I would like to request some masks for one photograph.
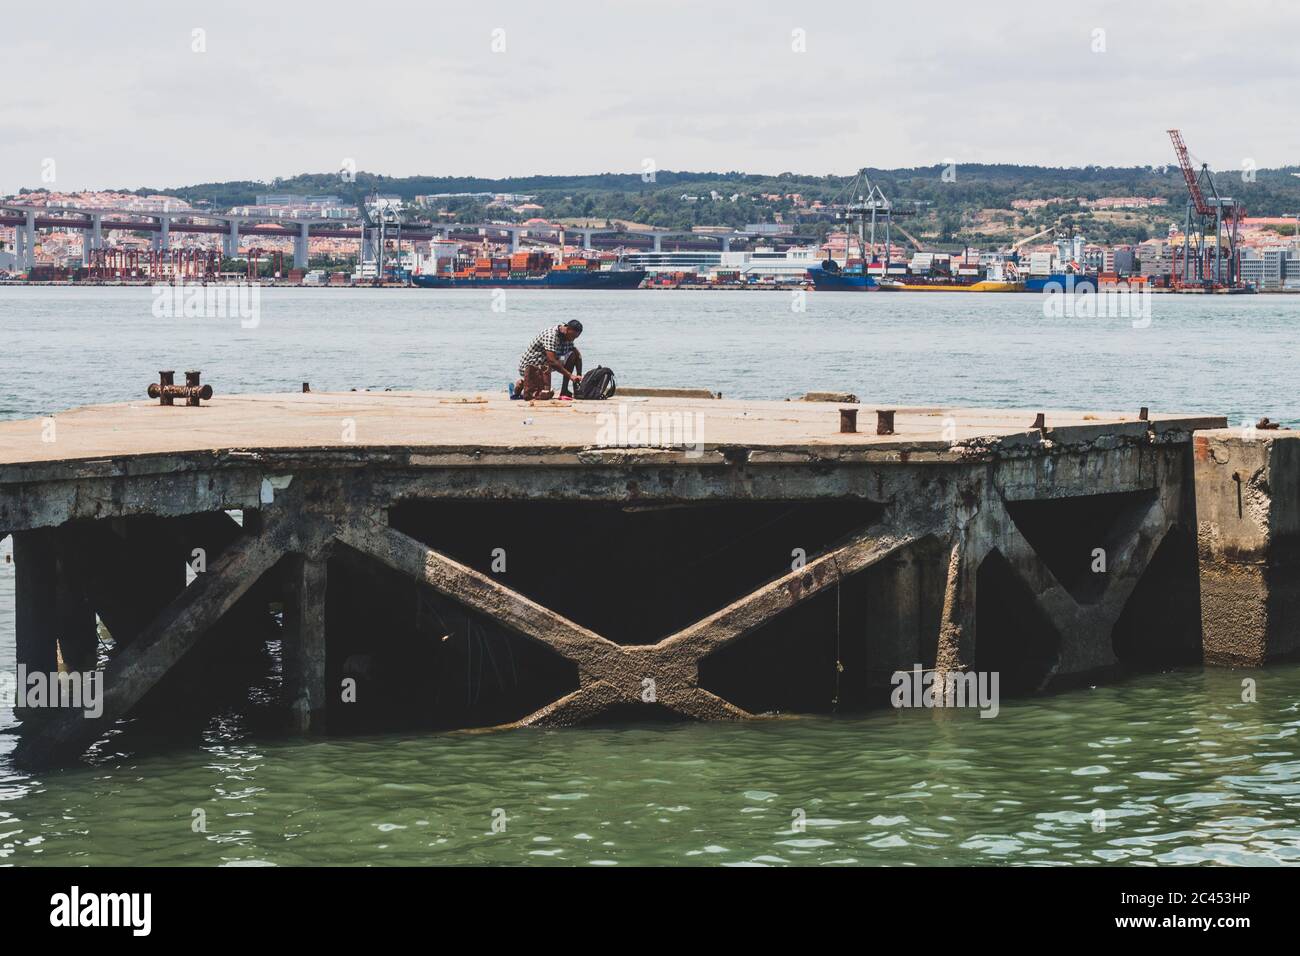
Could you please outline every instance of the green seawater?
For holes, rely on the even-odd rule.
[[[721,725],[681,724],[295,741],[249,738],[229,716],[214,718],[197,745],[142,759],[101,758],[98,765],[27,776],[9,773],[0,784],[0,858],[16,864],[373,865],[469,864],[881,864],[898,865],[1195,864],[1268,865],[1300,863],[1300,664],[1255,671],[1192,670],[1142,676],[1113,685],[1003,703],[998,717],[981,719],[976,712],[883,711],[853,718],[794,718]],[[1242,702],[1244,679],[1256,680],[1256,702]]]

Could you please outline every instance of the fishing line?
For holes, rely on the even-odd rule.
[[[836,649],[835,674],[835,689],[832,704],[837,712],[839,704],[841,675],[843,671],[841,652],[842,648],[841,635],[841,624],[842,614],[841,609],[843,576],[838,564],[837,554],[832,553],[832,562],[835,568],[836,576]]]

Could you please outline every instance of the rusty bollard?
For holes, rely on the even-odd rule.
[[[302,384],[302,393],[310,393],[310,383],[305,381]]]
[[[1141,406],[1139,412],[1139,421],[1149,421],[1149,410],[1147,406]]]
[[[840,419],[840,433],[855,433],[857,430],[857,409],[845,408],[839,409]]]
[[[1045,413],[1039,412],[1036,417],[1031,427],[1037,429],[1041,430],[1045,429]]]
[[[150,397],[160,398],[160,405],[173,406],[173,396],[167,391],[174,386],[174,370],[159,370],[159,382],[157,386],[150,385],[147,391]]]
[[[876,433],[879,435],[891,435],[895,433],[895,410],[891,409],[887,410],[877,410],[877,422]]]
[[[160,382],[150,384],[147,389],[148,397],[160,399],[160,405],[171,406],[176,398],[184,398],[189,406],[196,407],[200,405],[200,400],[210,400],[213,394],[212,386],[200,384],[201,371],[196,370],[186,371],[186,385],[174,385],[174,370],[164,370],[159,372]]]
[[[201,374],[200,370],[188,370],[186,373],[187,405],[194,407],[199,406],[201,397],[210,399],[213,391],[209,385],[206,389],[206,395],[200,383]]]

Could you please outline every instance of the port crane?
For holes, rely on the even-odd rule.
[[[872,183],[867,175],[866,169],[862,169],[846,189],[849,200],[842,215],[846,223],[846,265],[850,256],[851,232],[849,228],[849,220],[857,219],[859,245],[863,254],[864,272],[867,268],[868,248],[874,258],[878,226],[883,226],[885,250],[884,272],[888,274],[892,251],[891,230],[896,226],[895,219],[916,215],[914,211],[896,209],[877,184]],[[896,227],[919,251],[923,251],[923,246],[900,226]]]
[[[1009,248],[1013,252],[1017,251],[1020,247],[1038,238],[1049,235],[1054,235],[1056,231],[1055,224],[1028,236],[1027,236],[1013,242]]]
[[[375,241],[378,237],[376,226],[369,214],[365,196],[358,187],[354,187],[352,191],[355,205],[362,220],[362,233],[361,250],[357,267],[359,273],[367,257],[366,253],[368,248],[373,251],[376,264],[376,277],[382,276],[382,241],[375,249]]]
[[[1220,195],[1207,163],[1202,163],[1199,172],[1194,168],[1186,145],[1179,129],[1168,129],[1189,194],[1182,248],[1182,276],[1178,275],[1177,252],[1174,259],[1173,280],[1177,287],[1199,286],[1206,288],[1236,287],[1239,281],[1238,239],[1240,223],[1245,214],[1245,208],[1238,200]],[[1213,263],[1208,254],[1213,233]],[[1226,263],[1223,255],[1225,242],[1227,246]],[[1195,263],[1192,258],[1193,243],[1195,250]]]
[[[402,263],[402,216],[382,200],[376,190],[375,197],[375,218],[371,216],[368,209],[367,198],[358,188],[353,187],[353,198],[362,221],[362,253],[358,266],[359,270],[366,259],[368,251],[376,264],[376,284],[382,283],[385,276],[386,245],[391,231],[396,233],[397,259],[399,269]]]
[[[918,239],[900,225],[896,226],[896,227],[901,234],[911,243],[918,252],[925,252],[925,247]]]

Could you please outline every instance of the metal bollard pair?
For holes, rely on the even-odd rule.
[[[877,410],[877,422],[876,435],[894,435],[894,420],[895,410],[889,410]],[[840,433],[855,433],[857,429],[857,418],[858,408],[840,408]]]
[[[200,400],[211,400],[213,393],[211,385],[200,384],[201,371],[197,370],[185,371],[186,381],[184,385],[174,384],[174,370],[160,370],[159,375],[160,379],[158,383],[151,383],[146,390],[150,398],[158,398],[161,406],[172,406],[177,398],[185,399],[185,404],[192,407],[200,406]]]

